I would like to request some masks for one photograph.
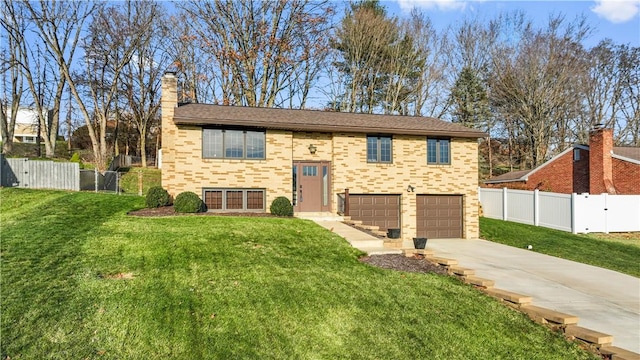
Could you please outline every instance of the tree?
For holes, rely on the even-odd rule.
[[[95,162],[98,169],[104,170],[107,165],[108,156],[107,139],[107,124],[117,112],[114,108],[116,103],[119,89],[119,78],[125,67],[132,59],[138,46],[145,35],[149,30],[154,19],[150,14],[149,1],[128,1],[123,4],[112,5],[99,7],[93,20],[88,29],[88,35],[84,40],[83,47],[85,51],[84,61],[86,70],[81,74],[72,76],[67,67],[65,74],[85,121],[92,144]],[[85,98],[79,91],[84,90]],[[94,117],[98,122],[93,122]]]
[[[142,8],[137,10],[145,15],[151,22],[147,31],[143,33],[137,44],[131,61],[124,66],[120,78],[120,91],[124,98],[126,108],[130,113],[132,122],[138,133],[139,149],[143,167],[147,167],[147,140],[150,127],[158,124],[158,114],[160,107],[160,100],[161,76],[170,63],[170,56],[163,50],[170,46],[166,41],[168,32],[161,7],[156,3],[146,2],[136,4]]]
[[[621,126],[617,139],[619,143],[632,146],[640,146],[640,47],[630,47],[625,45],[620,47],[619,51],[619,55],[622,83],[621,107],[620,110],[624,118],[624,126]]]
[[[565,25],[563,17],[552,17],[545,29],[537,30],[530,24],[523,24],[521,32],[516,35],[520,40],[516,43],[506,43],[497,48],[492,55],[493,75],[490,80],[491,97],[494,104],[501,114],[516,121],[527,149],[525,161],[533,168],[546,161],[553,140],[563,139],[553,135],[565,131],[569,118],[574,116],[580,104],[580,97],[575,95],[579,85],[579,75],[584,67],[584,52],[581,43],[589,29],[582,19]],[[511,130],[517,127],[510,126]]]
[[[431,22],[425,15],[414,10],[411,14],[410,20],[404,24],[404,31],[412,36],[415,48],[419,52],[420,66],[418,74],[411,99],[409,115],[441,118],[446,112],[448,108],[448,94],[450,83],[448,75],[451,71],[451,60],[449,55],[452,51],[450,42],[445,33],[439,34],[435,31]]]
[[[1,41],[2,44],[6,44],[6,48],[2,52],[2,61],[0,64],[3,76],[3,88],[5,92],[1,95],[0,102],[0,131],[2,139],[2,153],[6,154],[11,152],[13,147],[13,142],[16,120],[22,97],[23,91],[23,81],[22,70],[20,59],[19,48],[24,41],[25,23],[19,21],[20,14],[18,14],[13,2],[9,0],[3,0],[3,16],[1,24],[3,30],[3,34],[6,34],[6,41]]]
[[[339,111],[373,113],[381,101],[379,95],[383,86],[386,66],[391,45],[399,37],[396,19],[387,18],[385,9],[381,6],[377,0],[366,0],[352,4],[350,10],[343,19],[341,25],[336,31],[332,41],[332,47],[338,51],[339,59],[333,64],[343,76],[345,93],[339,95],[341,101],[334,101],[339,107]]]
[[[58,131],[62,96],[66,85],[70,81],[69,70],[72,65],[78,42],[85,22],[90,16],[96,5],[82,2],[47,1],[34,2],[23,0],[19,3],[24,6],[29,16],[29,22],[35,26],[35,32],[49,56],[38,53],[35,56],[38,62],[43,61],[48,70],[37,66],[34,72],[28,60],[34,57],[33,49],[23,48],[24,73],[31,91],[40,121],[40,126],[46,135],[44,138],[47,158],[54,155]],[[50,99],[52,106],[51,116],[46,116],[43,97],[45,88],[40,88],[46,84],[45,74],[50,71],[55,88],[50,90]],[[53,59],[53,64],[48,65],[48,59]]]
[[[487,92],[475,71],[469,67],[464,67],[461,72],[457,80],[451,93],[450,99],[452,106],[452,113],[453,121],[467,127],[480,128],[485,128],[491,116],[490,112]]]
[[[328,1],[293,0],[262,1],[258,0],[217,0],[210,2],[191,1],[178,3],[178,7],[190,18],[193,25],[193,32],[185,35],[192,38],[196,35],[197,44],[210,54],[215,71],[206,75],[215,79],[215,96],[218,103],[265,107],[283,106],[294,95],[286,89],[296,88],[302,97],[299,105],[303,108],[308,93],[323,62],[327,47],[326,43],[329,20],[333,10]],[[188,68],[191,64],[181,64]]]

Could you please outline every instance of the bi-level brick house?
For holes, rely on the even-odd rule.
[[[540,190],[561,193],[585,193],[598,194],[605,193],[623,195],[640,195],[640,147],[613,147],[612,129],[596,128],[590,132],[589,146],[583,145],[573,145],[535,169],[510,172],[493,178],[485,182],[486,187],[503,187],[527,190]]]
[[[322,212],[336,214],[348,193],[347,207],[351,218],[363,220],[365,224],[378,225],[381,229],[398,228],[404,240],[414,237],[475,238],[479,237],[477,182],[478,167],[477,140],[484,133],[437,119],[282,109],[223,106],[196,103],[179,105],[177,101],[176,77],[171,73],[166,73],[162,85],[162,185],[173,196],[184,191],[192,191],[200,195],[210,211],[268,211],[271,202],[278,196],[285,196],[293,202],[295,212]]]

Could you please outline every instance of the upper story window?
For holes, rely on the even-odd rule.
[[[382,163],[392,163],[392,136],[367,136],[367,162]]]
[[[450,153],[450,140],[441,138],[427,138],[427,164],[451,164]]]
[[[225,129],[207,129],[203,129],[202,144],[202,150],[203,158],[220,158],[243,159],[265,159],[265,140],[266,136],[264,131],[233,130]]]
[[[574,149],[573,152],[574,158],[573,156],[574,161],[578,161],[581,160],[580,153],[580,149]]]

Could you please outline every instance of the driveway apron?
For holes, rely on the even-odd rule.
[[[640,279],[635,277],[610,270],[566,260],[538,253],[533,250],[520,249],[483,240],[441,239],[428,239],[427,248],[435,252],[435,256],[456,259],[460,266],[475,270],[477,276],[495,281],[495,288],[506,290],[533,297],[533,304],[579,317],[579,326],[614,336],[613,345],[640,354]]]

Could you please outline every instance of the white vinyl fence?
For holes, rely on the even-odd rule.
[[[491,218],[511,221],[577,233],[602,232],[625,232],[640,231],[640,195],[616,195],[564,194],[534,191],[479,188],[480,201],[485,216]]]

